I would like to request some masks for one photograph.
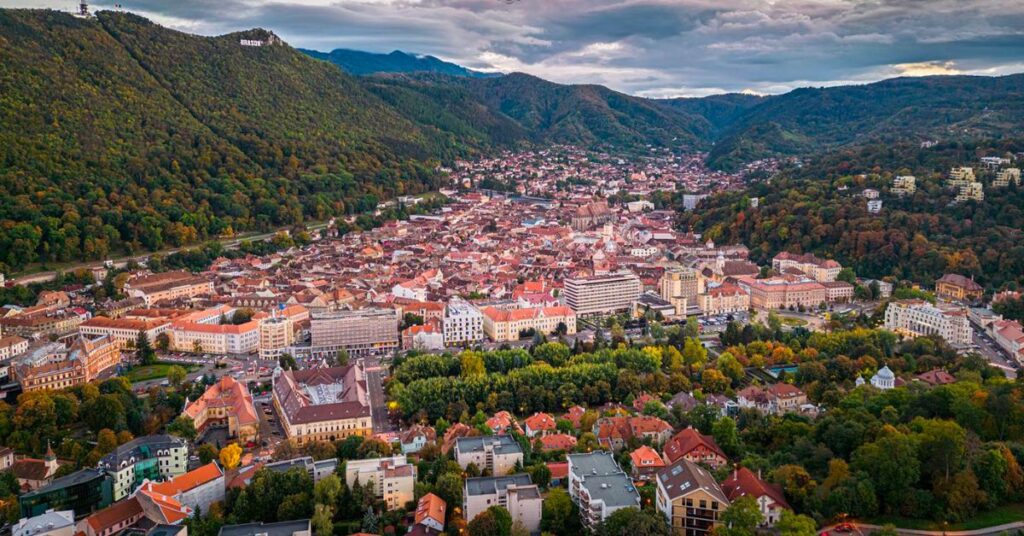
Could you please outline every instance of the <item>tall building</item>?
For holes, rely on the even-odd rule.
[[[273,404],[279,416],[286,437],[300,445],[308,441],[333,441],[353,435],[367,437],[372,434],[371,408],[368,397],[365,377],[361,368],[355,364],[342,367],[283,371],[273,379]]]
[[[685,315],[688,306],[696,304],[698,295],[703,293],[703,283],[698,273],[690,268],[679,267],[666,270],[659,281],[659,290],[661,298],[674,305],[676,317]]]
[[[367,355],[373,352],[389,352],[398,348],[400,344],[398,328],[399,320],[395,311],[391,309],[368,308],[364,309],[316,313],[311,316],[311,352],[316,357],[334,357],[339,350],[344,350],[353,356]]]
[[[720,517],[730,503],[727,497],[710,472],[695,463],[685,459],[680,459],[657,473],[656,504],[657,510],[665,517],[673,534],[680,536],[709,536],[720,523]]]
[[[639,298],[642,288],[642,283],[637,275],[629,271],[622,271],[609,274],[569,279],[565,281],[564,294],[567,305],[579,316],[611,314],[630,310],[633,303]]]
[[[972,340],[972,332],[966,309],[956,307],[941,307],[922,300],[903,300],[890,302],[885,312],[884,327],[895,332],[916,337],[920,336],[937,335],[953,346],[965,346],[970,344]]]
[[[568,486],[571,499],[578,505],[582,524],[589,529],[596,527],[616,511],[623,508],[640,507],[640,494],[633,485],[632,480],[616,463],[612,454],[604,450],[583,454],[571,454],[567,455],[568,471]]]
[[[444,307],[443,329],[444,344],[447,346],[478,342],[484,339],[483,322],[483,314],[475,307],[462,299],[453,299]]]
[[[391,457],[357,460],[348,460],[345,465],[346,477],[346,483],[351,488],[357,480],[364,486],[371,483],[376,497],[384,501],[390,510],[404,509],[405,504],[414,500],[414,486],[417,474],[416,466],[408,463],[404,454]]]

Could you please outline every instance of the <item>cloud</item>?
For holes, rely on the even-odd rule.
[[[1019,69],[1024,53],[1024,2],[1017,0],[372,0],[104,0],[98,7],[109,7],[115,1],[157,22],[188,32],[218,34],[257,26],[271,29],[295,46],[325,50],[341,47],[386,52],[397,49],[435,56],[477,69],[526,72],[562,83],[600,83],[625,92],[651,96],[701,95],[723,91],[781,92],[797,87],[869,82],[887,77],[938,74],[1004,74]],[[69,9],[70,0],[0,0],[0,5]]]

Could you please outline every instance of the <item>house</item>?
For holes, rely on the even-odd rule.
[[[523,462],[523,450],[517,441],[508,435],[488,436],[462,437],[455,440],[455,461],[464,469],[473,464],[482,471],[487,470],[493,475],[506,475],[519,464],[521,466]]]
[[[663,443],[671,436],[672,428],[668,423],[657,417],[643,415],[630,417],[623,416],[613,417],[604,417],[596,421],[593,428],[593,432],[601,445],[616,451],[624,448],[630,439],[635,438],[641,440],[648,439],[657,444]]]
[[[7,447],[0,447],[0,472],[10,470],[14,463],[14,452],[11,448]]]
[[[116,503],[85,518],[78,523],[77,531],[87,536],[111,536],[133,526],[143,519],[144,515],[141,505],[138,500],[133,497]]]
[[[575,437],[564,433],[557,433],[541,436],[539,439],[542,445],[542,450],[546,452],[555,451],[571,451],[576,445],[577,441]]]
[[[692,427],[688,427],[673,436],[665,445],[663,449],[666,461],[673,463],[681,459],[685,459],[695,463],[702,463],[714,468],[728,463],[728,457],[711,436],[702,434]]]
[[[792,510],[786,501],[781,486],[763,481],[760,477],[745,467],[738,467],[721,484],[721,488],[731,502],[745,496],[753,497],[757,503],[763,518],[762,526],[771,527],[780,519],[783,511]]]
[[[914,379],[932,386],[939,386],[954,383],[957,381],[955,377],[943,369],[934,369],[918,375]]]
[[[549,462],[546,464],[551,474],[550,481],[550,487],[560,487],[566,481],[568,474],[568,462]]]
[[[666,404],[666,407],[671,410],[677,407],[681,408],[681,411],[688,412],[695,408],[699,402],[690,392],[682,391],[673,396]]]
[[[56,456],[49,444],[44,459],[24,458],[14,461],[11,470],[17,479],[19,484],[23,490],[31,491],[39,489],[46,486],[52,482],[54,476],[59,468]]]
[[[665,517],[673,534],[680,536],[709,536],[720,523],[720,517],[729,505],[730,501],[709,471],[687,459],[681,458],[657,473],[656,504],[657,510]]]
[[[225,495],[225,477],[224,473],[216,462],[212,462],[167,481],[158,483],[150,483],[148,488],[144,483],[143,487],[160,494],[175,498],[181,505],[196,511],[208,512],[212,503],[224,501]]]
[[[797,412],[802,405],[807,403],[807,396],[798,388],[792,385],[784,383],[777,383],[764,388],[753,386],[747,387],[737,393],[737,401],[741,408],[752,408],[766,414],[783,414],[789,412]]]
[[[444,531],[446,515],[446,502],[435,494],[431,493],[426,493],[418,502],[414,517],[415,528],[410,531],[415,531],[417,527],[422,527],[424,534],[437,534]]]
[[[574,429],[579,430],[581,426],[581,421],[584,414],[586,413],[586,409],[581,406],[577,405],[569,408],[563,416],[563,418],[571,422]]]
[[[518,521],[531,533],[539,533],[542,508],[542,499],[538,488],[531,480],[528,474],[521,473],[511,475],[468,478],[464,483],[463,494],[463,505],[464,519],[471,520],[479,514],[492,506],[501,506],[508,510],[514,523]]]
[[[636,480],[652,480],[655,476],[657,472],[665,466],[664,461],[659,453],[648,445],[643,445],[630,453],[630,457],[632,466],[631,475]]]
[[[75,534],[74,512],[69,510],[63,511],[49,510],[45,513],[29,518],[23,518],[13,526],[11,536],[71,536]]]
[[[510,412],[502,410],[496,413],[485,422],[486,426],[496,435],[502,435],[512,431],[523,433],[514,417]]]
[[[419,424],[415,424],[406,431],[400,434],[400,438],[401,450],[403,454],[412,454],[417,453],[427,444],[436,441],[436,432],[433,427]]]
[[[946,274],[936,281],[936,295],[940,298],[953,301],[970,302],[975,302],[981,300],[984,290],[984,288],[972,279],[958,274]]]
[[[557,427],[554,419],[550,414],[539,412],[524,419],[524,429],[526,436],[532,438],[540,435],[544,435],[555,432]]]
[[[656,402],[660,403],[659,399],[647,393],[642,393],[635,398],[632,405],[634,410],[639,413],[643,411],[647,403],[652,402]]]
[[[569,479],[568,486],[571,499],[579,506],[581,522],[585,528],[591,529],[597,526],[619,509],[632,507],[640,508],[640,497],[630,478],[616,463],[611,453],[603,451],[581,454],[571,454],[567,456]]]

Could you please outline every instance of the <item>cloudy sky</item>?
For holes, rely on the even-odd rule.
[[[210,35],[257,27],[269,28],[294,46],[324,50],[342,47],[381,52],[397,49],[434,55],[479,70],[523,71],[561,83],[600,83],[624,92],[653,97],[694,96],[733,91],[780,93],[796,87],[862,83],[895,76],[963,73],[997,75],[1024,71],[1024,0],[120,0],[124,8],[176,29]],[[77,0],[0,0],[0,6],[72,9]],[[116,0],[95,1],[97,7],[111,7]]]

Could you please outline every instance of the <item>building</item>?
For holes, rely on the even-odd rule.
[[[260,359],[268,360],[277,358],[295,343],[295,325],[290,317],[273,317],[263,319],[259,326],[259,340],[258,344]]]
[[[419,424],[414,424],[407,431],[400,433],[400,440],[401,450],[403,454],[413,454],[417,453],[425,446],[429,443],[434,443],[436,440],[436,432],[433,427]]]
[[[866,208],[868,213],[873,214],[879,214],[883,207],[883,200],[879,199],[869,199],[866,203]]]
[[[210,295],[214,293],[214,286],[212,281],[202,277],[196,276],[184,271],[175,271],[148,275],[138,275],[129,279],[124,285],[124,292],[127,296],[142,299],[147,307],[160,302],[182,299],[188,299],[199,296]]]
[[[633,507],[640,508],[640,497],[629,476],[616,463],[611,453],[603,450],[584,454],[571,454],[567,455],[568,469],[568,487],[571,499],[578,505],[582,524],[585,528],[593,529],[618,509]]]
[[[78,522],[77,527],[78,532],[87,536],[112,536],[120,533],[138,524],[145,516],[140,502],[135,497],[131,497],[94,513]]]
[[[108,336],[90,337],[81,335],[77,337],[67,339],[63,342],[47,343],[32,349],[18,358],[14,368],[14,375],[24,391],[47,390],[59,390],[90,382],[120,364],[121,356],[119,346]]]
[[[954,199],[955,202],[962,202],[972,200],[980,202],[984,200],[984,190],[982,182],[969,182],[960,186],[957,194]]]
[[[515,468],[517,464],[522,465],[524,457],[522,448],[514,438],[508,435],[486,436],[460,437],[455,440],[454,453],[455,461],[465,469],[472,463],[481,471],[487,470],[493,475],[505,475]]]
[[[218,536],[312,536],[311,522],[308,518],[304,520],[298,520],[284,521],[272,523],[250,523],[235,525],[224,525],[219,531]]]
[[[862,195],[865,199],[872,200],[879,199],[880,193],[877,189],[871,188],[867,188],[862,191]]]
[[[197,401],[186,402],[183,414],[193,420],[197,433],[201,435],[211,428],[226,428],[229,438],[235,438],[243,442],[255,441],[259,432],[259,418],[253,403],[252,395],[246,387],[230,376],[225,375],[216,383],[210,386]]]
[[[484,336],[483,325],[484,321],[483,314],[475,307],[462,299],[453,299],[446,305],[444,311],[443,324],[444,346],[476,343],[483,340]]]
[[[49,444],[43,459],[29,458],[27,457],[12,461],[11,471],[22,489],[35,490],[50,484],[59,467],[56,456]]]
[[[890,302],[885,311],[884,327],[889,330],[913,337],[935,335],[939,336],[952,346],[964,347],[972,343],[972,332],[966,310],[962,308],[943,306],[937,306],[922,300],[902,300]]]
[[[446,515],[446,502],[435,494],[431,493],[427,493],[419,499],[414,516],[414,521],[415,525],[423,527],[428,532],[440,533],[444,531]]]
[[[378,458],[359,460],[348,460],[345,464],[345,473],[346,483],[350,488],[357,482],[364,486],[372,482],[375,496],[385,502],[390,510],[404,509],[406,504],[414,500],[414,486],[417,474],[416,466],[408,463],[405,455],[399,455],[387,458]]]
[[[577,315],[571,308],[564,306],[555,306],[508,310],[491,307],[485,307],[482,312],[483,316],[483,332],[490,339],[497,342],[519,340],[523,332],[537,333],[545,335],[561,332],[567,335],[574,335],[576,331],[576,323]]]
[[[765,414],[779,415],[790,412],[798,412],[801,406],[807,403],[807,395],[794,385],[783,383],[777,383],[764,388],[754,385],[749,386],[737,392],[737,402],[741,408],[748,408],[755,409]]]
[[[402,349],[412,349],[424,351],[442,351],[446,346],[442,329],[434,323],[410,326],[401,332],[401,343]]]
[[[377,353],[393,352],[400,344],[398,328],[399,320],[395,310],[389,309],[367,308],[369,309],[350,310],[316,313],[311,316],[311,351],[315,357],[334,357],[339,350],[345,350],[349,355],[354,357]]]
[[[333,441],[353,435],[369,437],[372,433],[371,409],[367,392],[365,375],[359,366],[354,364],[342,367],[283,371],[274,378],[272,387],[273,403],[286,437],[300,445],[308,441]]]
[[[984,292],[984,288],[972,279],[958,274],[946,274],[936,281],[936,295],[940,298],[947,300],[965,302],[975,302],[981,300]]]
[[[463,505],[464,519],[471,520],[491,506],[502,506],[510,513],[513,523],[518,522],[532,534],[539,533],[542,509],[542,498],[538,488],[531,480],[528,474],[520,473],[515,475],[467,478],[464,484],[463,497]]]
[[[248,321],[237,324],[232,322],[238,309],[226,304],[216,307],[185,315],[174,320],[168,330],[172,349],[182,352],[241,355],[255,352],[259,349],[260,335],[260,323],[265,314],[261,312]]]
[[[11,536],[73,536],[75,532],[74,512],[70,510],[58,511],[51,510],[30,518],[23,518],[11,528]]]
[[[555,433],[557,427],[554,419],[550,414],[539,412],[528,417],[523,421],[524,427],[524,431],[527,437],[533,438],[539,436]]]
[[[642,288],[642,283],[637,275],[627,270],[614,273],[587,277],[574,278],[566,280],[563,294],[567,305],[579,316],[612,314],[631,310],[634,301],[639,298]]]
[[[902,175],[894,177],[891,191],[895,194],[900,196],[909,195],[913,195],[916,191],[916,177],[909,175]]]
[[[223,501],[225,497],[225,477],[224,473],[215,461],[207,464],[165,482],[156,483],[150,482],[147,489],[158,494],[174,498],[182,505],[194,511],[209,512],[211,504]]]
[[[589,203],[579,207],[575,212],[571,218],[571,227],[577,231],[584,231],[590,228],[610,222],[614,220],[614,215],[611,211],[607,201],[602,200]]]
[[[691,426],[675,434],[664,446],[665,459],[671,463],[684,459],[696,463],[701,463],[716,468],[728,463],[728,457],[711,436],[702,434]]]
[[[1024,362],[1024,328],[1019,322],[1010,320],[999,320],[989,325],[987,331],[995,342],[1014,359],[1019,363]]]
[[[955,167],[950,170],[947,182],[948,185],[956,187],[976,181],[975,175],[972,167]]]
[[[704,293],[699,296],[699,305],[701,310],[704,315],[722,315],[742,312],[746,312],[750,307],[750,297],[748,293],[739,286],[730,284],[724,284],[709,289]]]
[[[137,438],[120,446],[99,461],[98,468],[106,472],[112,479],[112,499],[116,502],[128,496],[146,480],[155,481],[168,480],[186,473],[188,458],[188,443],[180,438],[168,435],[151,435]]]
[[[263,464],[264,469],[280,473],[286,473],[291,470],[297,468],[307,472],[315,484],[324,478],[335,473],[339,463],[338,458],[328,458],[321,460],[315,460],[310,456],[305,456]]]
[[[874,374],[870,380],[871,385],[881,390],[890,390],[896,388],[896,375],[886,366],[884,366]]]
[[[114,340],[120,349],[127,347],[134,348],[140,334],[144,334],[151,343],[162,333],[166,332],[170,325],[170,321],[163,319],[113,319],[102,316],[96,316],[80,324],[78,328],[80,334],[92,337],[107,336]]]
[[[17,314],[0,318],[0,331],[9,335],[17,335],[27,338],[39,339],[52,336],[60,336],[74,332],[78,326],[91,316],[87,311],[79,308],[73,309],[45,309],[33,312]]]
[[[653,480],[658,472],[665,467],[665,463],[660,454],[652,448],[646,445],[642,445],[630,453],[631,465],[631,475],[634,480]]]
[[[849,283],[842,281],[822,282],[821,284],[826,288],[826,298],[829,303],[845,303],[853,300],[855,290],[855,286]]]
[[[1021,170],[1018,168],[1004,168],[998,172],[993,182],[993,187],[1007,187],[1012,182],[1017,186],[1021,186]]]
[[[750,295],[750,303],[752,307],[762,309],[798,308],[813,309],[827,302],[827,290],[821,283],[812,280],[787,277],[773,277],[771,278],[747,281],[741,284],[747,287]]]
[[[6,360],[19,355],[27,351],[29,347],[29,341],[26,339],[16,335],[12,335],[8,336],[0,337],[0,361]]]
[[[673,534],[680,536],[709,536],[720,523],[721,515],[730,503],[728,498],[711,473],[688,459],[680,459],[657,473],[656,503],[657,509],[665,518]]]
[[[37,516],[49,510],[59,510],[64,509],[73,510],[77,516],[83,516],[104,508],[112,503],[112,480],[104,471],[89,468],[77,471],[66,476],[54,479],[50,484],[35,490],[23,494],[19,499],[19,506],[23,517]]]
[[[703,280],[694,269],[678,267],[666,270],[659,280],[659,296],[674,306],[676,316],[684,316],[689,305],[697,304],[698,295],[703,292]]]
[[[828,282],[835,281],[842,267],[838,262],[828,259],[822,259],[812,254],[806,254],[800,255],[787,252],[781,252],[772,259],[772,268],[781,274],[791,274],[804,275],[819,282]]]

